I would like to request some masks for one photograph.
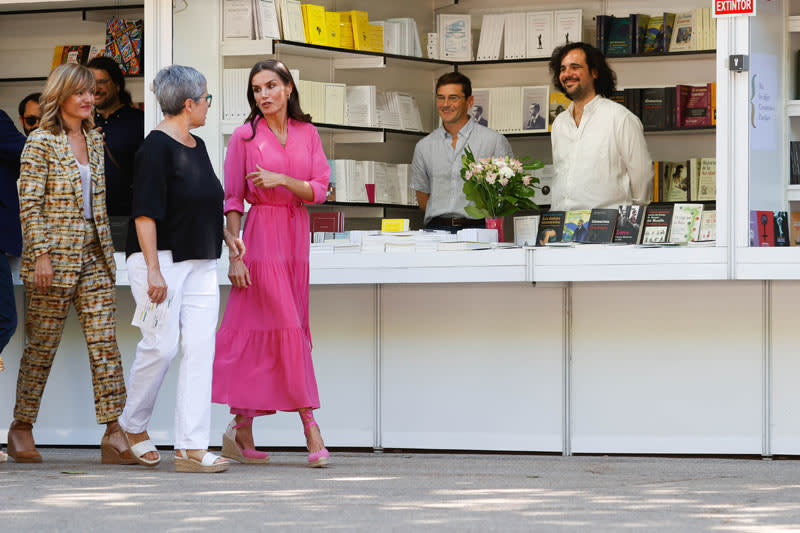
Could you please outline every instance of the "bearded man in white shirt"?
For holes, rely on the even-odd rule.
[[[553,122],[551,137],[554,167],[551,209],[561,211],[576,209],[615,208],[624,204],[646,205],[652,198],[653,168],[639,118],[623,106],[609,99],[615,90],[616,76],[599,50],[588,44],[577,41],[556,49],[551,57],[550,66],[554,86],[572,100],[566,112],[559,114]]]

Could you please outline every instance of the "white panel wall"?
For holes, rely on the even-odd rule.
[[[529,450],[557,451],[561,449],[562,408],[562,289],[542,289],[522,284],[472,285],[466,286],[383,286],[382,410],[383,447],[389,448]]]
[[[777,454],[800,454],[800,402],[800,388],[797,383],[800,376],[800,340],[798,336],[797,311],[797,303],[800,298],[800,282],[794,281],[771,282],[771,315],[772,387],[772,453]]]
[[[573,290],[572,387],[572,452],[659,453],[720,453],[761,454],[762,414],[762,343],[761,282],[715,282],[673,283],[663,282],[590,285],[576,285]]]

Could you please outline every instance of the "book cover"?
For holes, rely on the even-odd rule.
[[[549,92],[549,130],[552,130],[552,126],[555,119],[560,113],[566,111],[570,105],[571,101],[566,95],[557,90]]]
[[[668,53],[673,31],[676,14],[665,12],[663,16],[664,20],[663,31],[659,39],[657,46],[657,53]]]
[[[654,16],[649,18],[645,31],[642,46],[642,54],[652,54],[659,53],[658,46],[659,42],[663,42],[664,20],[664,16]]]
[[[757,246],[762,247],[770,247],[775,246],[775,226],[774,213],[771,211],[756,211],[756,238]]]
[[[325,11],[325,20],[327,33],[327,46],[341,48],[340,31],[340,27],[341,13],[337,12],[333,12]]]
[[[649,15],[637,14],[630,14],[631,50],[632,55],[642,55],[645,36],[650,17]]]
[[[689,86],[688,93],[682,113],[683,120],[682,127],[696,127],[711,126],[711,121],[710,117],[711,107],[710,99],[711,95],[710,84],[703,86]]]
[[[409,219],[382,219],[381,224],[381,232],[386,233],[393,232],[405,232],[409,231],[409,226],[410,222]]]
[[[697,197],[699,188],[700,162],[699,158],[690,158],[687,162],[687,167],[689,178],[688,201],[697,201]]]
[[[252,39],[253,16],[251,0],[224,0],[222,4],[223,14],[223,39]]]
[[[257,25],[259,31],[255,37],[263,39],[280,39],[280,31],[277,10],[274,0],[258,0],[254,3],[256,7]]]
[[[610,95],[609,99],[621,105],[625,106],[624,90],[616,90]]]
[[[790,246],[789,217],[787,211],[773,211],[774,221],[774,226],[775,246],[778,247]]]
[[[572,9],[570,10],[558,10],[554,12],[554,47],[561,46],[570,43],[582,41],[582,9]]]
[[[369,40],[368,39],[368,16],[367,12],[354,10],[349,12],[352,26],[352,30],[354,42],[354,49],[359,50],[367,50]]]
[[[631,36],[632,32],[631,27],[631,19],[628,17],[614,17],[612,16],[608,22],[607,37],[606,56],[613,57],[627,56],[632,54],[632,49]]]
[[[354,49],[355,45],[352,21],[350,12],[338,12],[339,18],[339,47],[346,49]]]
[[[688,11],[676,15],[668,52],[688,51],[692,51],[696,50],[696,23],[694,11]]]
[[[756,247],[758,244],[758,240],[757,236],[758,232],[758,219],[757,212],[753,210],[750,211],[749,230],[749,243],[750,247]]]
[[[673,205],[667,204],[652,204],[647,207],[644,219],[641,242],[642,244],[663,243],[668,242],[668,237],[673,211]]]
[[[676,117],[675,128],[681,128],[684,124],[684,114],[690,90],[689,86],[683,85],[675,85],[675,109]]]
[[[531,215],[529,216],[517,216],[513,218],[514,238],[514,243],[520,246],[535,246],[537,242],[540,215]]]
[[[471,24],[471,16],[468,14],[443,14],[438,16],[439,30],[440,58],[453,61],[470,61],[472,57]]]
[[[553,50],[553,32],[554,14],[551,10],[547,12],[532,12],[526,14],[526,54],[528,58],[543,57],[549,57]]]
[[[704,210],[701,217],[700,229],[697,240],[701,242],[714,241],[716,240],[716,210]]]
[[[689,200],[689,184],[688,161],[681,161],[679,162],[663,162],[662,188],[664,201],[673,202],[685,202]]]
[[[699,180],[697,194],[695,200],[700,201],[716,201],[716,158],[701,158],[699,164],[700,168],[699,173]]]
[[[789,151],[790,155],[790,184],[797,185],[795,184],[800,184],[800,141],[790,141]]]
[[[384,27],[378,24],[368,24],[368,47],[369,51],[382,53],[384,50],[383,38],[384,40]]]
[[[540,220],[537,238],[537,245],[544,246],[549,243],[561,242],[565,214],[562,210],[543,213]]]
[[[564,224],[562,235],[562,242],[585,242],[587,236],[591,210],[570,210],[565,213]]]
[[[710,88],[710,122],[710,126],[716,126],[716,116],[717,112],[716,103],[716,82],[712,82],[709,84]]]
[[[641,90],[641,118],[642,124],[645,130],[666,129],[666,96],[667,88],[645,88]]]
[[[526,87],[522,87],[522,113],[521,130],[526,131],[540,131],[544,132],[548,131],[548,116],[547,109],[549,101],[549,86],[545,86]]]
[[[651,199],[652,202],[661,202],[661,162],[657,160],[653,160],[653,195]]]
[[[608,243],[612,241],[617,220],[618,210],[616,209],[595,208],[591,210],[587,235],[584,242],[589,243]]]
[[[303,4],[302,7],[305,35],[307,43],[312,44],[326,46],[328,45],[328,33],[326,28],[325,7],[311,4]]]
[[[701,204],[678,203],[674,206],[672,219],[669,232],[669,242],[674,243],[686,243],[697,240],[699,234],[703,205]]]
[[[54,51],[53,58],[51,64],[51,70],[55,68],[61,64],[61,60],[63,53],[64,46],[55,46]]]
[[[311,233],[322,232],[340,232],[344,231],[344,213],[341,211],[334,211],[330,212],[309,212],[309,225]]]
[[[607,49],[607,40],[608,28],[610,21],[613,17],[609,15],[596,15],[596,48],[605,54]]]
[[[790,246],[800,246],[800,212],[790,212]]]
[[[628,205],[620,205],[618,209],[617,221],[614,233],[613,242],[624,244],[638,244],[646,206],[634,205]]]
[[[676,95],[675,86],[670,87],[666,87],[665,114],[665,122],[666,128],[671,130],[676,128]]]

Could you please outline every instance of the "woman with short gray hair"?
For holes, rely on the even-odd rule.
[[[212,369],[219,302],[217,263],[224,237],[234,258],[244,253],[244,243],[223,228],[223,189],[213,169],[203,141],[189,132],[204,124],[212,98],[207,92],[205,76],[191,67],[172,65],[161,70],[154,79],[153,90],[166,117],[146,138],[135,156],[133,183],[132,213],[126,248],[129,281],[138,312],[156,304],[161,306],[150,315],[158,316],[157,321],[144,318],[139,326],[142,333],[128,381],[128,400],[119,421],[140,464],[155,466],[160,462],[160,456],[149,439],[147,429],[160,386],[172,360],[180,348],[182,352],[175,406],[175,469],[184,472],[221,472],[228,468],[230,462],[207,451],[210,427]]]

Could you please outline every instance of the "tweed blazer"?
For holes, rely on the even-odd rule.
[[[81,270],[84,232],[83,195],[80,172],[65,133],[57,134],[38,128],[28,138],[22,153],[19,184],[20,194],[20,216],[24,241],[20,274],[25,284],[33,284],[34,270],[36,258],[43,253],[49,253],[54,272],[53,287],[69,288],[77,284]],[[114,251],[106,205],[103,140],[101,134],[91,130],[86,136],[91,172],[93,217],[98,231],[106,268],[113,284],[116,268],[113,255]]]

